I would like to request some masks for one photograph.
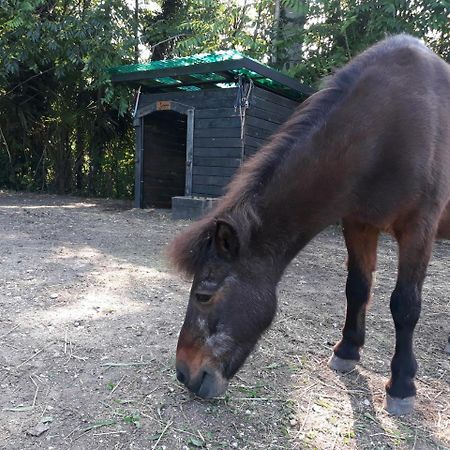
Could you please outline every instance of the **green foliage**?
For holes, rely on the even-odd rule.
[[[131,123],[130,104],[133,96],[129,89],[111,84],[106,68],[135,62],[136,26],[134,13],[124,0],[1,0],[0,5],[0,187],[67,192],[104,196],[131,197],[133,193],[134,149],[134,134]],[[421,38],[437,53],[450,61],[450,2],[428,0],[154,0],[161,9],[139,10],[139,31],[141,43],[147,45],[153,60],[226,49],[236,49],[286,72],[304,82],[318,86],[320,80],[370,45],[390,34],[406,32]]]
[[[355,0],[313,0],[308,2],[306,14],[307,18],[303,32],[303,52],[301,64],[291,70],[291,74],[303,79],[306,83],[314,83],[322,77],[328,74],[371,45],[389,35],[401,33],[409,33],[424,40],[433,50],[447,60],[449,59],[450,15],[450,2],[426,0],[369,0],[365,1]]]
[[[130,92],[111,86],[106,69],[112,66],[131,62],[133,45],[131,13],[121,0],[94,1],[77,3],[58,0],[41,0],[17,1],[9,0],[0,3],[0,146],[2,150],[0,154],[0,185],[20,189],[50,189],[61,193],[71,191],[108,196],[129,196],[132,182],[129,169],[124,170],[123,161],[129,163],[130,155],[122,149],[132,149],[130,121],[126,116]]]

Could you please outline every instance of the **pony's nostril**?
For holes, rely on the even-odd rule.
[[[176,369],[176,376],[179,382],[183,383],[184,384],[188,384],[189,380],[187,369],[182,366],[178,366]]]
[[[199,396],[203,398],[212,398],[217,396],[222,395],[226,388],[227,382],[223,380],[221,376],[215,372],[207,369],[202,372],[200,384],[196,393]]]
[[[183,373],[179,370],[177,368],[176,372],[176,376],[179,382],[184,383],[185,379],[185,377]]]

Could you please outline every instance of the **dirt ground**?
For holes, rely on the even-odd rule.
[[[189,222],[171,220],[169,212],[130,209],[130,204],[110,201],[0,192],[0,449],[234,449],[439,449],[450,448],[450,357],[443,351],[450,328],[450,243],[437,243],[424,290],[424,308],[414,342],[419,363],[417,411],[412,416],[401,418],[390,417],[381,409],[393,346],[393,326],[389,311],[389,295],[395,283],[396,247],[386,236],[380,242],[377,280],[367,322],[368,334],[361,365],[348,375],[339,375],[326,368],[333,344],[339,339],[345,308],[344,294],[346,253],[338,227],[324,231],[293,262],[279,287],[279,311],[273,326],[235,379],[225,397],[207,402],[192,396],[176,381],[174,369],[175,345],[184,314],[190,284],[168,270],[164,257],[165,244]]]

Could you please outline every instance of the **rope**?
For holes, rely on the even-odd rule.
[[[241,141],[244,136],[244,132],[246,115],[246,111],[249,107],[250,102],[250,98],[254,84],[252,80],[242,75],[239,75],[237,95],[234,107],[235,113],[239,107],[239,113],[241,124]]]
[[[140,84],[136,97],[136,99],[133,111],[133,119],[136,116],[139,105],[140,98],[141,94],[141,88],[142,86]]]

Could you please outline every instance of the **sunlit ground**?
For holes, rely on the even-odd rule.
[[[159,449],[207,448],[274,449],[389,449],[439,449],[450,448],[450,357],[443,352],[449,325],[448,243],[438,244],[424,291],[424,311],[416,334],[416,352],[419,363],[417,411],[409,417],[398,418],[387,415],[382,407],[393,344],[393,327],[387,300],[395,283],[395,246],[384,238],[381,243],[377,281],[368,318],[367,344],[359,367],[348,375],[339,375],[327,368],[327,360],[339,335],[344,312],[345,252],[339,230],[328,230],[304,250],[289,268],[279,289],[279,313],[273,326],[220,400],[204,401],[192,397],[174,378],[174,353],[190,285],[168,270],[164,257],[165,244],[186,224],[172,221],[166,213],[117,209],[107,202],[92,203],[70,198],[0,194],[0,283],[2,287],[2,314],[0,318],[0,448]],[[45,416],[52,419],[41,436],[29,435]]]

